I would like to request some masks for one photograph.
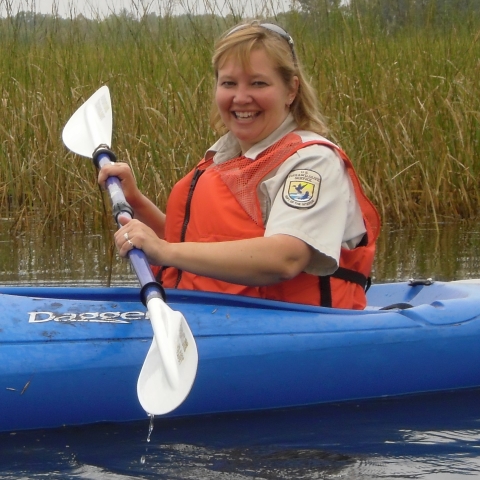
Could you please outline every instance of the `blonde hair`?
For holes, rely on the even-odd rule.
[[[261,24],[257,19],[248,23],[238,25],[224,34],[216,43],[212,60],[215,76],[215,90],[219,70],[229,60],[233,57],[246,69],[248,69],[251,52],[258,49],[263,49],[275,65],[287,88],[291,88],[295,75],[298,79],[299,85],[297,94],[291,105],[290,110],[300,130],[312,131],[324,136],[329,132],[319,108],[316,92],[310,84],[307,79],[293,49],[293,41],[290,45],[284,36],[274,32]],[[215,131],[220,134],[226,133],[227,129],[222,120],[213,95],[213,102],[210,117],[210,124]]]

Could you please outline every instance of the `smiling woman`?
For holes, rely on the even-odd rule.
[[[233,58],[229,58],[218,72],[217,85],[215,99],[221,117],[227,129],[237,138],[243,153],[260,141],[266,138],[281,125],[288,115],[290,107],[294,100],[298,90],[298,77],[294,76],[290,85],[286,85],[274,64],[267,55],[266,50],[253,50],[250,56],[250,63],[248,70]]]
[[[107,165],[99,173],[99,184],[104,185],[108,176],[120,177],[127,200],[134,210],[135,220],[121,220],[123,227],[114,235],[120,255],[126,256],[133,246],[143,249],[165,287],[221,292],[307,304],[362,309],[366,305],[365,290],[372,265],[380,221],[377,212],[364,194],[350,161],[344,152],[324,136],[327,132],[312,89],[305,77],[290,36],[281,27],[254,21],[236,27],[218,40],[213,57],[213,64],[216,81],[211,124],[221,136],[195,168],[174,186],[164,214],[139,191],[130,168],[126,163]]]

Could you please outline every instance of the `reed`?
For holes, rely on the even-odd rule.
[[[330,47],[326,44],[321,57],[319,50],[311,49],[307,54],[307,63],[322,58],[316,76],[318,88],[335,135],[354,160],[370,196],[379,207],[385,220],[408,223],[430,219],[436,222],[462,218],[474,218],[478,211],[479,191],[477,179],[479,171],[479,120],[480,108],[478,83],[480,46],[478,41],[480,33],[480,24],[464,25],[453,25],[448,29],[425,26],[421,28],[406,28],[394,34],[378,31],[374,25],[362,25],[362,18],[349,18],[343,25],[342,34],[335,38]]]
[[[153,16],[113,15],[103,20],[88,20],[80,16],[71,19],[16,13],[0,20],[0,216],[14,218],[14,228],[23,229],[33,216],[47,227],[60,218],[75,230],[102,221],[104,206],[96,184],[94,168],[88,162],[67,152],[61,141],[61,130],[75,110],[103,83],[110,87],[114,112],[114,137],[112,146],[118,157],[131,163],[141,188],[163,208],[172,185],[196,163],[215,138],[207,121],[213,83],[210,60],[214,39],[227,27],[240,19],[232,15],[221,18],[213,15]],[[375,15],[342,8],[304,15],[294,10],[276,16],[295,38],[299,55],[311,77],[332,131],[332,136],[350,155],[370,197],[379,208],[385,222],[412,223],[476,218],[480,205],[480,188],[478,184],[480,141],[480,61],[480,20],[472,14],[469,21],[450,19],[448,25],[425,22],[397,28],[380,28]]]

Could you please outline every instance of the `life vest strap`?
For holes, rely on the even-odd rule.
[[[360,285],[367,292],[371,285],[371,278],[366,276],[359,272],[341,267],[339,267],[333,274],[319,277],[320,285],[321,303],[320,301],[321,306],[332,308],[332,297],[330,280],[332,277]]]
[[[332,277],[355,283],[361,286],[365,290],[367,290],[367,286],[369,286],[369,280],[366,276],[359,272],[341,267],[340,267],[330,276]]]

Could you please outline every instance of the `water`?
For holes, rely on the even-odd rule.
[[[45,284],[136,285],[137,281],[129,266],[128,262],[117,257],[112,246],[112,231],[71,231],[65,224],[53,229],[32,223],[27,231],[12,233],[13,224],[12,220],[0,218],[0,284],[27,284],[32,285]],[[373,274],[373,281],[379,283],[431,277],[437,280],[451,280],[476,277],[480,277],[480,228],[475,224],[448,223],[437,226],[428,224],[409,228],[401,228],[385,225],[379,240]]]
[[[5,285],[15,284],[34,285],[78,285],[82,284],[95,285],[137,285],[136,277],[132,272],[128,262],[116,256],[113,246],[113,231],[73,231],[66,225],[62,224],[46,227],[39,222],[33,221],[29,227],[17,232],[12,230],[15,226],[11,219],[0,218],[0,284]]]
[[[240,480],[251,478],[262,479],[356,479],[424,479],[447,480],[480,476],[480,389],[458,393],[446,393],[358,403],[352,403],[240,415],[207,416],[197,419],[156,419],[151,441],[147,441],[149,421],[131,423],[0,434],[0,479],[40,478],[67,479],[217,479]]]
[[[227,480],[260,479],[353,479],[422,479],[448,480],[480,478],[480,389],[457,393],[446,393],[299,409],[236,415],[208,416],[195,419],[155,419],[152,431],[149,417],[139,422],[0,434],[0,479],[90,479],[113,480],[142,479],[222,479]],[[110,233],[55,231],[36,230],[18,235],[10,234],[8,220],[0,220],[0,284],[136,284],[136,280],[127,263],[119,260],[111,250]],[[374,279],[376,283],[428,277],[443,280],[480,277],[480,231],[474,225],[444,225],[438,227],[426,225],[413,229],[385,228],[379,243]]]

